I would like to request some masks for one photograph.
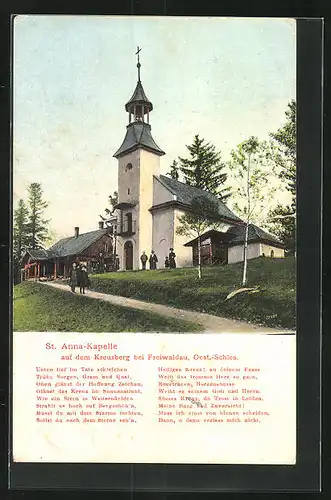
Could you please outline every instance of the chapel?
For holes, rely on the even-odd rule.
[[[140,256],[144,250],[148,256],[153,249],[158,259],[158,268],[162,268],[171,247],[175,250],[177,267],[188,267],[197,264],[197,240],[176,234],[180,222],[179,218],[188,211],[194,198],[204,196],[216,202],[219,209],[220,224],[217,231],[207,231],[201,238],[201,254],[203,264],[239,262],[243,260],[243,249],[245,228],[242,220],[214,195],[164,175],[160,174],[160,159],[165,153],[153,139],[150,121],[153,105],[148,98],[142,85],[140,73],[141,67],[138,48],[138,80],[132,96],[125,105],[125,111],[129,114],[124,140],[114,155],[118,162],[118,204],[114,207],[116,216],[112,221],[113,231],[117,241],[116,245],[120,269],[125,270],[141,269]],[[270,257],[284,257],[284,245],[274,237],[251,223],[249,228],[248,241],[248,258],[255,258],[263,255]]]

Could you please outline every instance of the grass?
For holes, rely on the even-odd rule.
[[[193,323],[161,316],[147,312],[124,307],[116,306],[100,300],[74,295],[34,282],[24,282],[14,287],[13,315],[14,319],[14,331],[58,331],[91,332],[188,332],[201,331],[201,327]]]
[[[225,299],[230,292],[241,287],[242,269],[241,263],[224,266],[203,268],[202,280],[198,279],[197,270],[193,268],[166,270],[109,273],[91,276],[91,288],[100,292],[124,296],[217,315],[272,327],[295,329],[296,294],[295,289],[295,260],[292,256],[285,259],[258,258],[248,262],[248,287],[260,285],[262,292],[251,294],[239,294],[226,302]]]

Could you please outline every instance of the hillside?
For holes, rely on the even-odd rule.
[[[13,315],[14,325],[14,331],[57,331],[90,332],[173,332],[200,331],[202,327],[191,323],[125,307],[115,306],[105,302],[53,289],[43,284],[27,281],[14,286]]]
[[[241,287],[242,263],[223,266],[203,268],[203,278],[199,280],[197,274],[197,270],[193,268],[150,271],[141,271],[110,273],[91,276],[91,289],[105,293],[124,296],[196,311],[208,313],[266,326],[295,329],[296,296],[295,285],[295,259],[290,257],[283,259],[260,258],[248,262],[248,287],[260,286],[261,291],[253,294],[239,294],[228,301],[224,301],[230,292]]]

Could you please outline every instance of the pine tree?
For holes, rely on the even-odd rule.
[[[200,189],[205,190],[216,195],[223,201],[227,199],[230,195],[229,188],[224,186],[227,179],[227,175],[224,171],[225,165],[221,159],[221,153],[216,150],[215,146],[198,137],[200,135],[195,135],[192,145],[186,146],[190,154],[190,158],[185,158],[179,157],[180,170],[184,177],[184,182]]]
[[[289,255],[294,255],[296,246],[295,241],[295,215],[291,206],[285,206],[279,205],[274,209],[269,212],[269,219],[268,226],[269,230],[283,242]]]
[[[48,237],[48,224],[50,221],[43,218],[45,209],[48,207],[48,203],[43,198],[43,191],[40,183],[31,183],[28,188],[28,205],[29,209],[28,222],[28,246],[32,249],[42,248]]]
[[[172,178],[176,180],[179,180],[179,171],[178,162],[175,160],[174,160],[170,167],[170,171],[167,175]]]
[[[18,271],[20,262],[23,255],[23,250],[27,247],[29,242],[28,237],[28,208],[25,203],[23,199],[19,199],[18,206],[14,212],[13,239],[13,253],[14,269],[15,273]]]

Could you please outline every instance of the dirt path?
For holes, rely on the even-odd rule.
[[[164,316],[192,322],[199,324],[203,327],[205,332],[234,333],[255,333],[278,334],[294,334],[294,332],[283,330],[279,330],[250,324],[216,316],[204,313],[197,312],[179,309],[160,304],[147,302],[125,297],[106,294],[93,291],[87,290],[85,296],[96,299],[105,301],[115,305],[148,311]],[[58,283],[50,282],[45,282],[46,285],[71,293],[69,286]]]

